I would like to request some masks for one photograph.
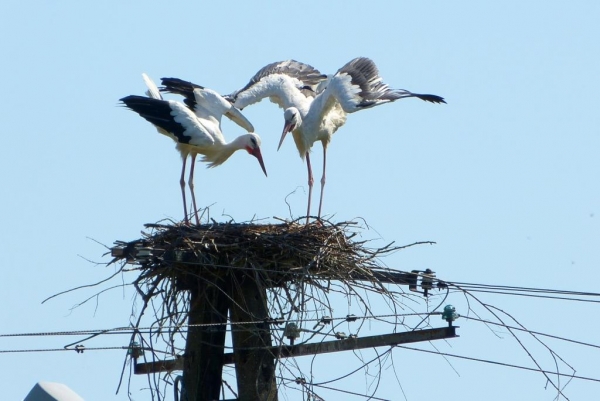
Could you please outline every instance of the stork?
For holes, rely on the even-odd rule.
[[[442,97],[429,94],[418,94],[402,89],[391,89],[383,81],[374,62],[368,58],[359,57],[352,60],[339,69],[335,75],[327,77],[311,66],[291,60],[269,64],[258,71],[243,88],[225,96],[235,107],[242,109],[267,97],[284,109],[285,123],[278,147],[278,151],[287,134],[291,132],[301,158],[306,159],[309,187],[307,213],[307,225],[309,220],[313,185],[313,177],[310,159],[310,151],[315,141],[321,141],[323,148],[323,169],[318,216],[320,220],[323,200],[323,192],[326,180],[326,162],[327,148],[334,133],[345,123],[347,114],[412,96],[433,103],[446,103]]]
[[[193,181],[195,160],[198,153],[204,157],[200,160],[207,163],[209,167],[215,167],[223,163],[237,150],[245,150],[250,154],[257,158],[263,172],[267,175],[260,149],[261,139],[254,131],[252,124],[235,107],[216,92],[199,86],[193,89],[190,95],[194,98],[193,106],[187,106],[179,102],[171,100],[164,100],[153,81],[143,74],[144,79],[148,87],[147,97],[134,95],[127,96],[119,100],[126,106],[157,127],[157,131],[169,137],[176,142],[176,147],[182,158],[182,168],[180,182],[184,208],[184,222],[189,225],[185,192],[185,177],[186,163],[189,155],[192,160],[188,181],[193,204],[196,223],[200,224],[196,204]],[[227,143],[221,131],[220,122],[224,114],[250,133],[238,137],[231,142]]]

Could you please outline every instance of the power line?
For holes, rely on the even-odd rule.
[[[390,401],[390,399],[385,399],[373,396],[366,395],[346,390],[338,389],[331,387],[317,384],[313,384],[313,386],[330,390],[340,392],[357,396],[359,396],[369,399],[367,400],[371,400]]]
[[[561,300],[591,303],[600,303],[600,300],[582,299],[580,298],[564,297],[545,295],[537,295],[522,293],[514,293],[506,291],[481,290],[474,290],[466,291],[462,288],[459,288],[464,291],[469,292],[488,293],[500,295],[509,295],[526,297]]]
[[[27,349],[5,350],[0,350],[0,353],[23,353],[46,352],[50,352],[67,351],[71,352],[74,351],[78,353],[82,353],[85,351],[92,351],[115,350],[127,350],[131,348],[126,346],[116,347],[86,347],[80,346],[73,348],[58,348],[36,349]],[[151,349],[141,349],[145,351],[151,351]]]
[[[486,324],[499,326],[507,329],[521,331],[526,332],[532,334],[543,336],[577,344],[595,348],[600,348],[600,345],[597,345],[567,338],[549,334],[530,330],[520,327],[513,326],[509,326],[505,324],[477,318],[472,318],[474,317],[460,315],[460,317],[467,320],[471,320],[479,322]]]
[[[453,282],[445,282],[446,284],[464,288],[468,287],[475,288],[487,288],[491,289],[493,288],[505,290],[525,291],[534,292],[554,293],[568,295],[589,296],[593,296],[600,297],[600,293],[592,292],[587,292],[567,290],[549,289],[545,288],[525,287],[511,286],[488,284],[473,283]]]
[[[600,293],[553,289],[526,287],[481,284],[475,283],[447,282],[442,282],[448,286],[453,287],[465,292],[475,292],[492,293],[502,295],[506,295],[525,296],[537,298],[542,298],[593,303],[600,303],[600,300],[573,298],[576,297],[600,297]]]
[[[357,396],[369,399],[370,400],[386,401],[390,401],[390,399],[386,399],[377,397],[372,395],[367,395],[350,391],[332,387],[321,385],[322,384],[307,383],[303,378],[291,379],[278,376],[279,379],[292,383],[294,382],[304,387],[308,391],[316,395],[313,391],[308,388],[310,386],[322,388],[343,393]]]
[[[282,324],[287,322],[282,319],[268,319],[254,321],[213,323],[195,324],[184,324],[173,326],[147,327],[133,328],[135,327],[121,327],[106,329],[74,330],[70,331],[38,332],[10,333],[0,334],[0,338],[5,337],[25,337],[48,336],[94,335],[103,334],[154,334],[160,331],[171,329],[181,329],[195,327],[207,327],[245,325],[266,323],[273,324]],[[344,317],[328,317],[300,319],[303,322],[315,322],[344,321],[352,322],[356,320],[392,318],[412,316],[433,315],[440,315],[442,312],[426,312],[422,313],[385,314],[379,315],[366,315],[360,316],[352,315],[348,315]]]
[[[545,370],[533,368],[501,362],[471,357],[464,356],[453,354],[427,350],[421,349],[398,345],[395,347],[416,351],[434,354],[442,356],[452,357],[456,358],[497,365],[542,373],[559,376],[584,380],[592,381],[600,383],[600,379],[597,379],[588,377]]]
[[[214,323],[208,324],[184,324],[176,326],[146,327],[137,328],[127,327],[119,327],[108,329],[96,329],[65,331],[45,332],[34,332],[18,333],[0,334],[0,338],[17,337],[70,336],[79,335],[110,335],[155,334],[163,330],[178,329],[183,333],[187,332],[187,329],[193,327],[211,327],[227,325],[231,326],[249,324],[256,324],[265,323],[264,319],[259,321]],[[423,313],[386,314],[378,315],[366,315],[362,316],[348,315],[344,317],[327,317],[306,319],[302,319],[303,322],[317,322],[325,324],[335,321],[343,321],[352,322],[356,320],[372,319],[395,318],[411,316],[420,316],[425,315],[430,316],[441,315],[441,312]],[[465,319],[506,328],[507,329],[520,331],[551,338],[580,345],[596,348],[600,348],[600,345],[585,342],[527,329],[464,315],[458,317]],[[286,323],[283,321],[266,321],[271,324]],[[318,331],[310,330],[302,330],[313,333],[318,333]],[[11,352],[9,351],[0,351],[1,352]]]

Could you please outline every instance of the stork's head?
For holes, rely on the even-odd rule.
[[[297,129],[302,123],[302,119],[299,110],[295,107],[291,107],[284,110],[284,118],[285,122],[284,127],[280,141],[278,146],[278,150],[279,150],[287,133],[291,132]]]
[[[261,139],[257,134],[253,133],[248,133],[250,134],[243,135],[244,141],[244,147],[248,153],[257,158],[264,173],[267,176],[266,168],[265,167],[260,149]]]

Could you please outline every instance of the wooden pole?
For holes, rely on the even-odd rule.
[[[181,399],[187,401],[206,401],[219,400],[222,381],[222,372],[228,304],[228,299],[220,285],[225,288],[225,281],[219,280],[209,283],[200,279],[196,279],[195,285],[188,283],[191,295],[188,321],[190,325],[199,324],[216,324],[212,326],[189,327],[188,331],[183,368],[183,394]]]
[[[234,272],[231,277],[231,303],[230,310],[232,326],[231,330],[239,401],[277,401],[278,397],[275,376],[275,359],[269,348],[272,344],[269,324],[265,322],[269,316],[267,304],[266,288],[260,285],[259,281],[243,272]],[[262,323],[255,323],[235,324],[239,322],[258,322]]]

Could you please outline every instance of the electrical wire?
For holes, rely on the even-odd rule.
[[[514,296],[596,303],[600,303],[600,299],[592,299],[600,296],[600,293],[542,288],[525,287],[442,281],[434,278],[433,283],[440,289],[453,289],[466,293],[486,293],[504,296]],[[10,333],[0,334],[1,338],[16,337],[33,337],[48,336],[99,335],[109,334],[113,335],[156,334],[158,330],[164,331],[174,329],[184,333],[191,327],[229,327],[232,331],[234,326],[263,324],[278,325],[286,323],[283,319],[268,319],[251,321],[195,324],[185,324],[173,326],[147,327],[119,327],[107,329],[17,333]],[[496,365],[573,379],[600,382],[600,379],[572,374],[561,373],[557,371],[550,371],[539,368],[534,368],[496,361],[410,347],[395,344],[395,347],[449,357]],[[424,316],[424,320],[435,315],[441,315],[441,312],[429,312],[427,313],[413,313],[372,315],[358,316],[348,315],[344,317],[327,317],[302,319],[303,322],[318,322],[325,326],[335,321],[348,321],[392,318],[396,319],[411,316]],[[81,354],[85,351],[131,350],[133,346],[93,347],[84,347],[79,345],[74,347],[56,348],[0,350],[0,354],[15,353],[55,352],[74,351]],[[522,331],[534,335],[544,336],[558,340],[600,349],[600,345],[593,344],[526,329],[522,327],[509,326],[505,324],[467,316],[459,316],[465,319],[490,325],[500,326],[510,330]],[[376,400],[384,399],[325,386],[328,382],[309,385],[313,386]],[[155,350],[151,347],[136,347],[139,351],[164,352]],[[303,330],[311,333],[325,336],[328,334],[317,331]],[[274,326],[271,330],[284,330]],[[392,270],[396,273],[405,273]],[[376,359],[380,358],[379,354]]]
[[[363,394],[340,389],[318,384],[303,382],[298,381],[301,378],[295,379],[291,379],[279,376],[276,377],[279,379],[291,383],[295,383],[304,387],[308,391],[314,394],[314,392],[307,387],[317,387],[339,392],[369,399],[369,400],[388,401],[392,401],[389,399],[380,398],[372,395],[367,395]]]
[[[551,293],[567,295],[590,296],[600,297],[600,293],[592,292],[587,292],[567,290],[549,289],[545,288],[525,287],[512,286],[498,285],[494,285],[475,283],[451,282],[443,282],[449,285],[452,285],[463,288],[475,289],[480,288],[495,289],[508,290],[521,291],[536,292]]]
[[[113,335],[152,334],[156,333],[157,328],[149,327],[136,328],[128,327],[116,327],[118,328],[46,332],[34,332],[20,333],[0,334],[0,338],[21,337],[37,337],[87,335],[102,335],[106,334]],[[421,316],[425,315],[425,318],[443,314],[440,312],[431,312],[427,313],[410,313],[355,316],[315,318],[309,319],[303,319],[304,322],[317,322],[325,326],[323,322],[336,321],[342,321],[353,322],[357,320],[370,319],[397,318],[411,316]],[[521,327],[509,326],[505,324],[483,319],[462,315],[458,316],[463,319],[469,320],[529,333],[589,347],[600,349],[600,345],[585,342],[536,331],[529,330]],[[265,324],[264,320],[258,321],[234,322],[199,324],[187,324],[175,326],[163,326],[159,329],[164,330],[177,328],[182,333],[187,332],[186,328],[199,327],[231,326],[257,324]],[[327,333],[322,333],[319,331],[304,329],[299,330],[308,333],[335,336],[335,334]],[[103,347],[99,348],[85,348],[86,350],[107,349],[128,349],[128,347]],[[0,353],[19,352],[35,352],[35,350],[0,350]],[[61,348],[57,350],[73,350],[73,348]],[[43,349],[39,352],[52,351],[53,349]],[[271,328],[277,330],[286,330],[282,327],[280,328]],[[267,323],[274,323],[271,320]]]
[[[267,323],[272,324],[285,323],[285,321],[271,320],[257,320],[253,321],[213,323],[183,324],[175,326],[145,327],[138,328],[130,327],[120,327],[108,329],[98,329],[48,332],[4,333],[6,334],[0,334],[0,338],[5,337],[23,337],[54,336],[88,335],[101,334],[127,334],[129,335],[137,333],[142,334],[155,334],[157,330],[177,329],[199,327],[233,326],[240,325],[262,324]],[[435,312],[429,313],[425,312],[423,313],[387,314],[377,315],[354,316],[318,318],[302,319],[303,322],[321,322],[325,319],[334,321],[343,320],[350,322],[355,320],[368,319],[373,319],[394,318],[412,316],[435,315],[440,315],[440,312]],[[185,330],[180,331],[185,332]]]
[[[338,389],[331,387],[318,384],[312,384],[313,386],[326,389],[343,393],[352,395],[359,396],[366,398],[370,400],[388,401],[392,401],[389,399],[387,399],[376,397],[372,395],[371,396],[358,393],[349,391],[347,390]]]
[[[600,345],[597,345],[567,338],[549,334],[536,331],[529,330],[521,327],[511,326],[504,324],[483,319],[460,315],[460,318],[467,320],[471,320],[491,325],[496,325],[508,329],[526,332],[530,334],[538,335],[563,341],[581,345],[600,349]]]
[[[576,375],[544,370],[517,365],[501,362],[477,358],[464,356],[453,354],[410,347],[399,345],[394,346],[396,347],[416,351],[461,359],[469,360],[479,362],[497,365],[514,368],[530,371],[552,375],[596,382],[600,383],[600,379]]]
[[[116,350],[127,350],[131,348],[126,346],[122,346],[120,347],[93,347],[63,348],[58,348],[36,349],[27,349],[5,350],[0,350],[0,353],[22,353],[45,352],[52,352],[67,351],[71,352],[74,351],[78,353],[84,353],[84,351],[93,351]],[[145,349],[143,350],[152,351],[149,349]]]
[[[590,298],[600,297],[600,293],[541,288],[493,285],[472,283],[448,282],[438,281],[450,287],[454,287],[464,292],[474,292],[489,293],[501,295],[509,295],[561,300],[570,301],[594,303],[600,303],[600,300],[576,298],[574,297],[592,297]]]

